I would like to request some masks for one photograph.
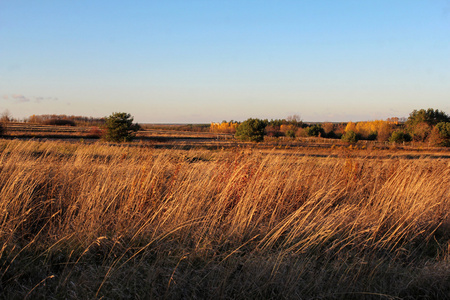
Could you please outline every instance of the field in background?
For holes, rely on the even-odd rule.
[[[90,139],[94,141],[99,139],[102,129],[96,126],[63,126],[49,125],[15,122],[9,122],[4,124],[6,131],[5,137],[10,138],[18,138],[27,139],[31,138],[42,139],[64,139],[69,140]],[[209,139],[214,140],[218,138],[229,138],[233,135],[219,134],[214,134],[207,131],[197,131],[189,126],[171,125],[159,125],[143,124],[142,129],[137,134],[136,141],[143,141],[152,142],[165,141],[175,139]]]
[[[139,146],[156,148],[187,149],[201,148],[206,149],[228,149],[249,147],[268,150],[274,149],[302,149],[302,151],[312,151],[317,154],[324,155],[330,155],[330,149],[340,151],[345,148],[352,150],[396,150],[396,155],[403,152],[416,157],[430,153],[434,156],[437,152],[445,156],[450,155],[450,148],[434,147],[425,142],[421,143],[413,142],[398,144],[383,142],[362,140],[352,145],[346,143],[339,139],[335,139],[315,137],[298,137],[294,139],[286,137],[270,137],[266,136],[264,142],[256,144],[243,142],[235,139],[233,134],[225,133],[209,132],[207,125],[181,125],[159,124],[142,124],[142,130],[138,131],[133,146]],[[60,140],[77,143],[81,141],[87,143],[98,142],[103,129],[93,126],[60,126],[13,122],[4,124],[6,131],[3,137],[7,139],[34,140],[44,141],[49,140]],[[383,156],[389,151],[382,151]]]
[[[328,147],[278,145],[267,147],[241,143],[229,147],[193,146],[188,143],[175,146],[174,141],[158,144],[141,142],[125,145],[52,141],[0,140],[0,147],[0,298],[70,298],[163,298],[261,298],[392,299],[417,297],[446,298],[450,291],[450,154],[444,150],[371,148],[332,145]]]

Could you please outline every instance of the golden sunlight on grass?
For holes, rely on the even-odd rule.
[[[407,159],[366,156],[345,155],[319,158],[295,152],[263,152],[248,150],[211,151],[207,150],[172,150],[47,142],[0,141],[0,197],[1,247],[0,258],[2,298],[34,297],[57,298],[67,294],[69,298],[120,298],[129,293],[145,298],[167,297],[172,298],[298,298],[325,297],[334,299],[394,297],[406,297],[420,293],[427,297],[439,297],[449,292],[450,166],[448,159],[430,158]]]

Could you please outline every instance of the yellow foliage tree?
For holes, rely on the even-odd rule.
[[[350,123],[347,123],[347,125],[345,129],[345,132],[352,131],[356,132],[356,124],[352,122],[348,122]]]
[[[236,122],[229,121],[231,122],[229,122],[224,121],[220,123],[216,123],[212,122],[210,127],[210,131],[212,132],[221,133],[233,133],[233,135],[236,131],[236,129],[239,124]]]
[[[364,138],[368,138],[371,135],[377,135],[378,140],[384,141],[388,139],[395,126],[397,122],[393,121],[376,120],[374,121],[359,122],[357,123],[349,122],[345,130],[346,132],[351,130],[360,135]]]

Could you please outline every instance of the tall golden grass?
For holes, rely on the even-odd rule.
[[[450,161],[444,158],[390,159],[358,154],[318,158],[293,151],[262,153],[251,149],[226,151],[157,149],[113,146],[98,144],[72,144],[60,142],[0,141],[0,258],[1,298],[122,298],[132,295],[143,298],[303,298],[320,297],[333,299],[406,297],[418,294],[430,298],[448,295],[450,288],[449,248],[450,228]]]

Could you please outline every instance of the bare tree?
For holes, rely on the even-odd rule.
[[[6,108],[0,116],[0,122],[5,123],[3,124],[8,123],[13,121],[13,118],[9,110],[7,109]]]

